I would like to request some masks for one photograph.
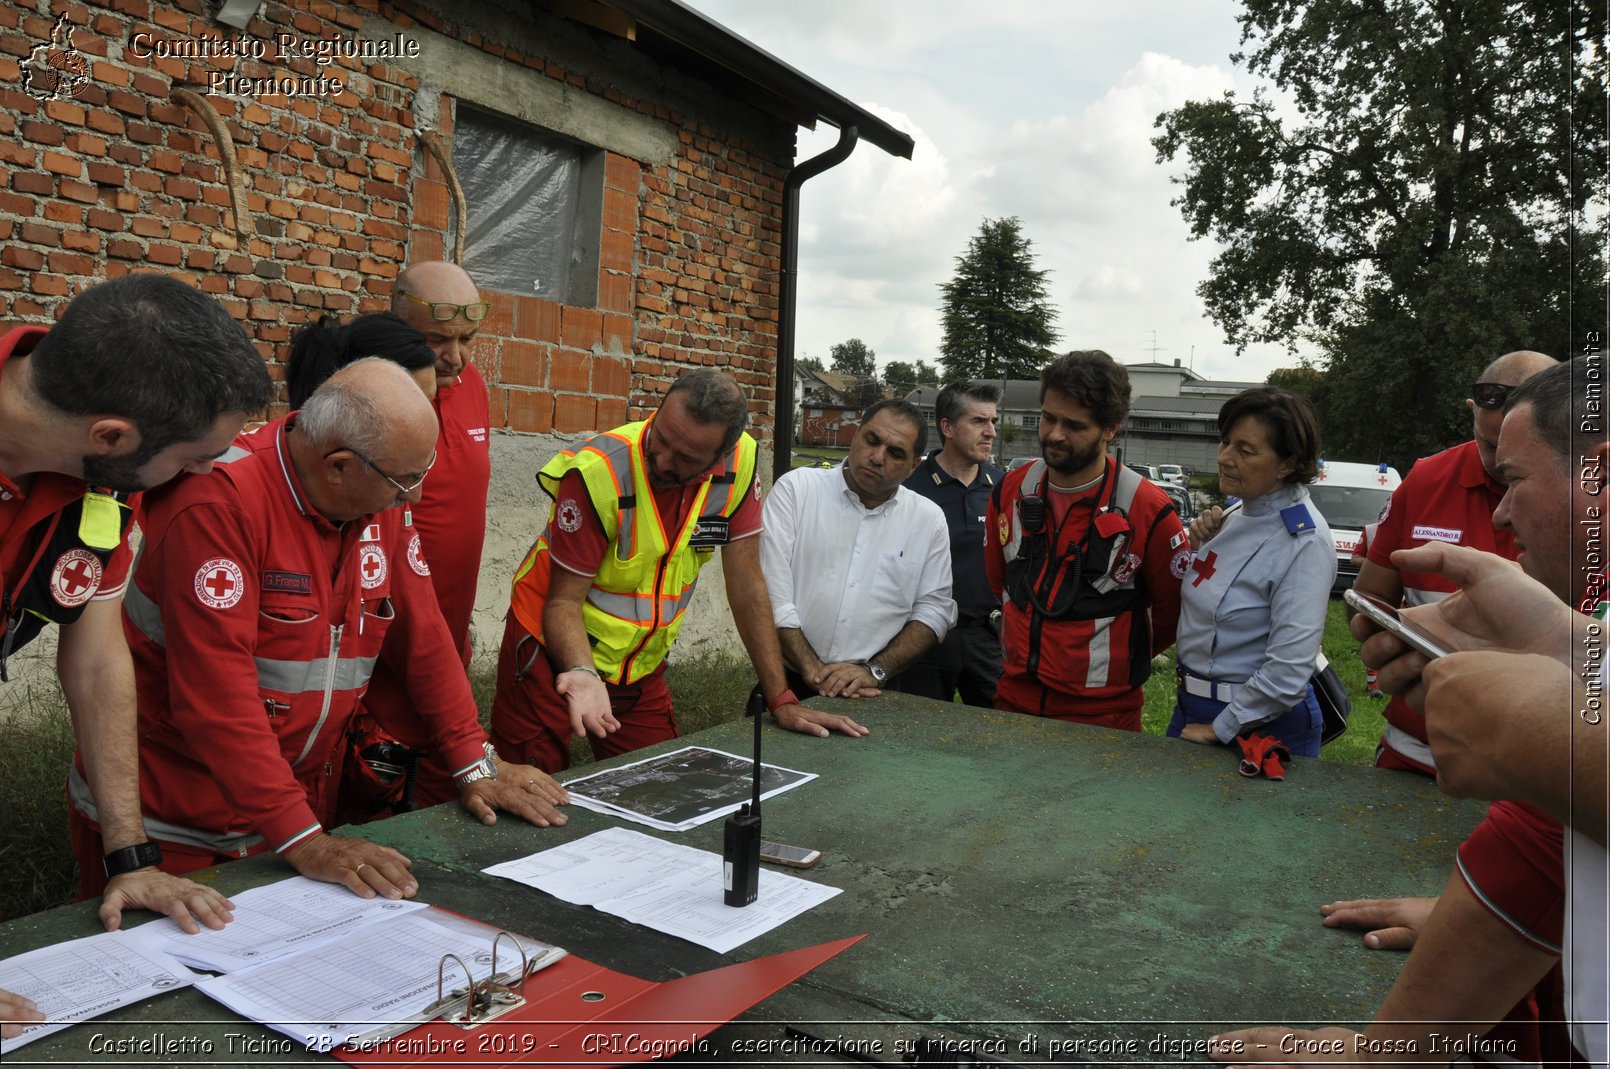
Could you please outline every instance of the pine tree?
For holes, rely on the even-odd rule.
[[[978,234],[969,241],[967,252],[956,258],[956,270],[951,280],[941,285],[944,338],[941,351],[946,380],[1034,378],[1050,355],[1049,348],[1056,340],[1056,311],[1048,302],[1045,281],[1050,272],[1036,268],[1030,240],[1022,235],[1020,219],[1011,217],[997,220],[984,219]]]

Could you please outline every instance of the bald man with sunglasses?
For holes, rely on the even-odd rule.
[[[436,357],[437,392],[433,401],[439,425],[434,469],[410,513],[423,550],[421,565],[427,569],[452,641],[467,671],[472,653],[470,631],[486,529],[486,508],[490,476],[488,387],[469,357],[469,348],[490,308],[467,271],[447,261],[425,261],[408,266],[398,277],[390,310],[422,333]],[[383,732],[411,747],[427,751],[418,766],[413,798],[420,805],[432,805],[459,797],[451,772],[428,748],[429,729],[397,675],[383,664],[376,670],[364,702],[364,711]],[[357,821],[373,815],[357,809],[343,809],[343,817]]]
[[[1554,358],[1535,351],[1516,351],[1498,357],[1481,373],[1466,402],[1473,415],[1474,439],[1416,462],[1393,496],[1370,544],[1368,555],[1353,588],[1393,604],[1423,605],[1442,599],[1455,588],[1436,573],[1400,572],[1391,562],[1392,552],[1436,542],[1465,545],[1513,559],[1517,556],[1512,531],[1495,529],[1491,518],[1506,490],[1496,474],[1498,438],[1508,395],[1529,378],[1557,363]],[[1388,723],[1377,750],[1376,766],[1435,776],[1435,762],[1427,743],[1423,714],[1409,707],[1400,697],[1394,697],[1383,712]]]

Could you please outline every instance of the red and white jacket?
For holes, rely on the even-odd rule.
[[[335,812],[348,723],[358,709],[371,673],[381,657],[406,679],[421,709],[428,710],[434,744],[452,769],[463,771],[482,757],[484,739],[466,677],[437,605],[416,533],[398,508],[336,526],[311,507],[298,485],[282,424],[274,433],[274,446],[147,494],[141,559],[124,601],[124,623],[135,665],[140,737],[141,793],[147,828],[152,837],[240,856],[268,847],[282,852],[320,830]],[[83,815],[95,820],[79,764],[70,780],[70,797]]]

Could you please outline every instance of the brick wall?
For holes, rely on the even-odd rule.
[[[0,3],[0,320],[47,323],[81,285],[134,270],[162,269],[215,295],[254,337],[276,375],[293,327],[324,312],[343,315],[386,308],[396,276],[407,260],[442,257],[450,204],[443,176],[416,137],[422,71],[408,63],[341,57],[324,67],[307,55],[285,56],[274,43],[281,32],[302,40],[358,38],[366,17],[380,17],[407,36],[442,35],[675,130],[675,159],[643,161],[607,154],[597,307],[563,306],[528,296],[497,294],[472,355],[492,386],[493,425],[520,432],[569,433],[609,426],[648,412],[681,367],[726,365],[750,391],[761,436],[770,436],[778,301],[782,184],[793,149],[793,127],[776,119],[752,124],[747,139],[712,119],[629,94],[608,67],[576,71],[444,19],[420,4],[294,2],[266,4],[243,37],[261,43],[265,56],[161,56],[143,42],[241,38],[212,20],[204,0]],[[176,85],[207,95],[233,136],[255,234],[239,235],[216,146],[195,112],[169,100]],[[68,96],[39,100],[23,90],[22,71],[55,54],[50,39],[63,14],[89,77]],[[308,96],[261,92],[207,93],[216,78],[339,77],[342,91]],[[456,100],[432,94],[433,125],[450,138]]]

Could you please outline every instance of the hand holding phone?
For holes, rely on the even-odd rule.
[[[1449,651],[1424,631],[1402,619],[1397,609],[1378,598],[1352,590],[1344,592],[1344,602],[1366,616],[1375,625],[1399,638],[1411,648],[1431,660],[1447,655]]]

